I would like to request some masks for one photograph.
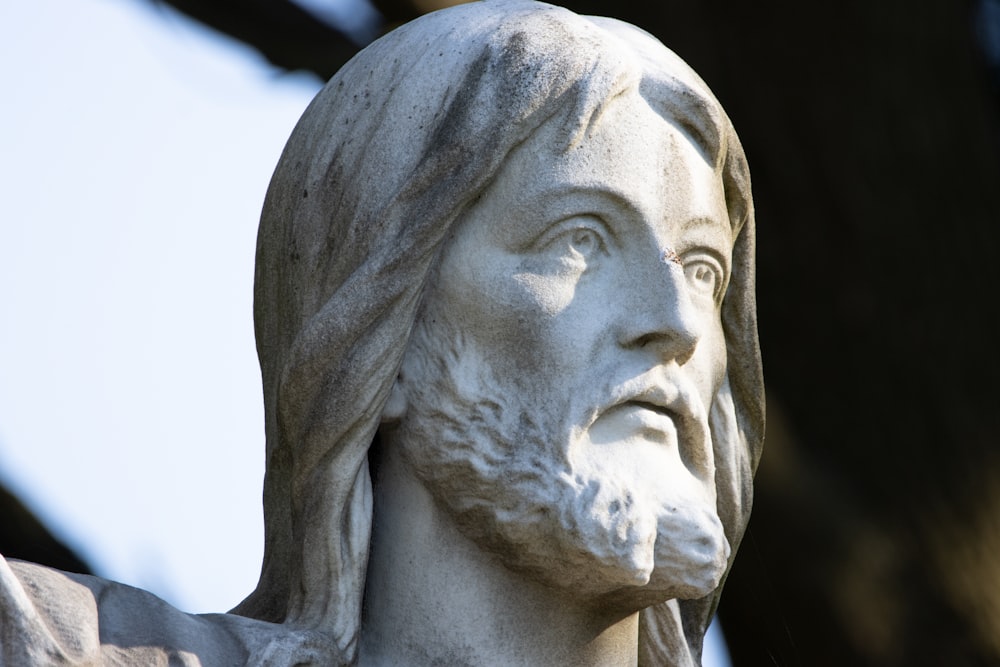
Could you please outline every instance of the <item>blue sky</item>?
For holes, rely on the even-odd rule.
[[[35,0],[0,6],[0,66],[5,89],[0,114],[0,184],[4,210],[0,248],[0,476],[102,575],[150,589],[188,611],[217,611],[235,605],[255,584],[262,550],[260,499],[264,453],[260,383],[252,334],[251,295],[255,232],[265,189],[285,139],[320,84],[307,77],[280,75],[246,48],[136,0]]]

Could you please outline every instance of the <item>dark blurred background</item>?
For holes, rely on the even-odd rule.
[[[646,28],[691,64],[710,85],[735,123],[751,163],[758,223],[758,303],[768,396],[768,435],[757,484],[754,514],[719,612],[734,666],[931,666],[1000,665],[1000,406],[998,339],[1000,270],[993,256],[1000,245],[1000,0],[891,0],[809,4],[779,0],[739,3],[726,0],[639,2],[638,0],[556,2],[580,13],[614,16]],[[280,0],[159,0],[256,49],[276,66],[328,78],[361,46],[316,9],[320,0],[299,4]],[[11,495],[0,495],[0,552],[80,572],[87,567],[53,539]],[[429,0],[375,0],[386,29],[449,3]]]

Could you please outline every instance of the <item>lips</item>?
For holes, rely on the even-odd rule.
[[[654,384],[643,382],[643,378],[637,378],[623,384],[614,394],[613,400],[602,412],[608,412],[628,407],[634,407],[644,409],[659,414],[685,421],[694,417],[689,392],[683,390],[680,384],[663,382]]]
[[[670,409],[662,405],[660,405],[641,400],[634,400],[619,404],[623,406],[632,406],[667,416],[672,418],[674,416]]]
[[[604,415],[618,415],[620,419],[630,422],[636,427],[647,431],[658,432],[671,437],[676,431],[675,423],[676,415],[669,409],[664,406],[642,400],[630,400],[618,404],[605,411]]]

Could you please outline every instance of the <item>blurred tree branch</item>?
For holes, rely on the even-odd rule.
[[[359,50],[358,46],[342,31],[287,0],[149,0],[155,5],[167,5],[220,32],[245,43],[259,51],[273,65],[286,70],[313,72],[325,82]]]

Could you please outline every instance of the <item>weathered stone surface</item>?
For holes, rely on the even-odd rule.
[[[8,664],[157,664],[256,664],[697,665],[704,633],[750,510],[751,480],[761,445],[763,402],[753,300],[753,216],[746,162],[731,124],[703,82],[669,50],[635,27],[522,0],[492,0],[432,14],[388,34],[346,65],[312,103],[290,139],[269,189],[258,240],[254,310],[266,405],[265,557],[259,588],[229,614],[185,615],[143,591],[83,575],[70,575],[23,563],[0,563],[0,653]]]

